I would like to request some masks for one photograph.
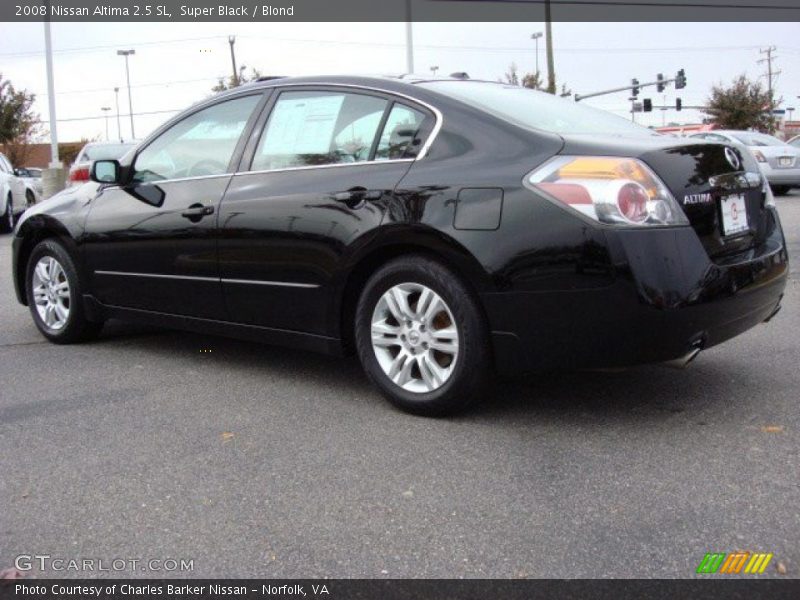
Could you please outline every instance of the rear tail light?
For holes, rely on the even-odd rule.
[[[552,159],[526,177],[526,184],[550,198],[598,222],[617,225],[640,226],[689,225],[686,216],[668,189],[647,165],[636,159],[615,157],[586,157],[560,156]]]
[[[69,177],[69,183],[81,183],[89,181],[89,166],[85,167],[81,166],[70,170]]]
[[[764,155],[761,151],[757,150],[752,150],[752,153],[758,162],[762,163],[766,163],[767,161]]]

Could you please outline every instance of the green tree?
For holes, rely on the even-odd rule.
[[[725,129],[754,129],[758,131],[770,133],[775,132],[776,122],[772,112],[780,102],[775,100],[769,91],[765,90],[760,82],[750,80],[743,74],[735,79],[729,87],[725,87],[721,84],[714,86],[706,103],[705,113],[709,115],[711,122]]]
[[[27,158],[32,141],[40,132],[40,121],[39,116],[33,109],[35,95],[24,90],[17,90],[9,80],[3,78],[0,72],[0,142],[4,147],[13,165],[23,165]]]
[[[213,92],[219,92],[234,88],[245,83],[259,79],[263,75],[256,69],[251,69],[251,75],[248,77],[244,70],[244,67],[241,68],[237,81],[232,75],[227,78],[219,78],[217,84],[211,88]]]
[[[555,91],[551,92],[545,88],[545,84],[542,75],[539,71],[534,72],[530,72],[520,75],[517,65],[512,62],[504,76],[505,82],[512,85],[520,85],[526,88],[544,91],[551,93],[555,93]],[[562,84],[561,93],[564,96],[571,95],[571,90],[568,90],[566,84]]]

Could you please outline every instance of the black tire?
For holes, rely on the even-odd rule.
[[[26,269],[25,285],[29,308],[35,324],[45,338],[52,342],[59,344],[68,344],[86,341],[94,339],[100,332],[104,323],[89,321],[86,317],[82,298],[83,284],[80,280],[74,261],[63,245],[54,239],[46,239],[39,243],[31,252]],[[60,329],[53,329],[47,325],[40,315],[35,302],[33,288],[33,274],[37,264],[44,257],[51,257],[56,259],[61,267],[69,287],[69,312],[64,324]]]
[[[5,204],[6,208],[2,216],[0,216],[0,232],[7,233],[13,231],[13,208],[12,199],[10,194]]]
[[[409,255],[391,261],[374,273],[367,282],[358,301],[355,319],[355,335],[358,354],[367,376],[395,406],[409,413],[427,416],[440,416],[461,411],[484,397],[491,374],[492,359],[487,326],[476,297],[454,272],[435,260],[422,255]],[[440,296],[451,312],[458,331],[458,355],[448,379],[437,389],[427,392],[411,392],[391,380],[379,363],[372,342],[372,317],[381,298],[390,288],[400,284],[422,284]]]
[[[791,190],[790,186],[784,185],[770,185],[772,191],[774,195],[778,196],[787,194]]]
[[[35,195],[32,190],[28,189],[26,191],[26,205],[27,207],[31,207],[35,205],[36,201]]]

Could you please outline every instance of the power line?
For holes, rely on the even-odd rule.
[[[69,122],[93,120],[106,118],[104,114],[99,116],[91,116],[68,118],[57,119],[57,122]],[[142,116],[180,112],[182,109],[168,109],[166,110],[139,112],[133,113],[133,116]],[[130,114],[120,114],[120,117],[130,117]]]
[[[63,48],[58,50],[54,50],[52,54],[83,53],[89,53],[103,51],[128,46],[145,46],[166,45],[175,43],[179,43],[220,39],[224,37],[220,35],[191,38],[182,38],[167,40],[124,42],[118,42],[113,44],[103,45]],[[5,58],[36,56],[43,55],[43,50],[38,51],[15,52],[9,53],[0,53],[0,57]]]
[[[210,77],[173,81],[151,82],[133,85],[130,88],[139,88],[177,85],[193,83],[217,81],[225,78],[222,76]],[[58,91],[57,96],[68,94],[84,94],[106,92],[110,93],[113,92],[113,87],[104,87],[85,90],[77,90]],[[39,93],[33,92],[37,98],[42,97],[47,97],[46,93]]]

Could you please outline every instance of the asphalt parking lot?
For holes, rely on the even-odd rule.
[[[0,244],[0,570],[13,566],[17,554],[83,559],[192,559],[193,571],[121,571],[117,576],[265,577],[447,577],[691,577],[706,552],[744,550],[772,552],[775,556],[764,577],[799,577],[800,568],[800,278],[792,276],[781,313],[774,320],[703,354],[685,372],[654,365],[617,373],[576,373],[499,383],[484,405],[459,418],[431,420],[398,413],[369,386],[355,359],[339,359],[219,338],[110,324],[99,341],[77,347],[47,344],[36,330],[26,308],[16,303],[10,280],[10,235],[3,235]],[[800,264],[800,189],[777,200],[795,267]]]

